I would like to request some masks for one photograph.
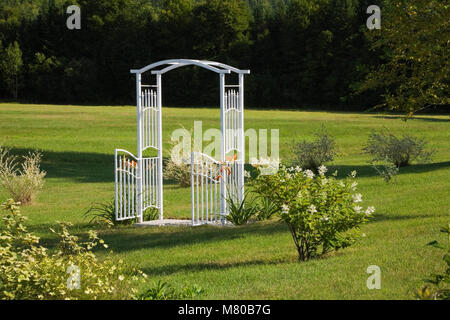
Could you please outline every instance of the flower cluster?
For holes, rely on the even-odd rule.
[[[253,167],[258,168],[262,176],[263,175],[272,175],[276,174],[279,168],[280,164],[279,159],[261,158],[259,160],[255,158],[251,158],[253,159],[250,159],[250,162]]]

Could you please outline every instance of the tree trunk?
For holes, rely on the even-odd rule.
[[[18,77],[16,73],[15,78],[14,94],[14,101],[17,101],[18,97]]]
[[[308,257],[307,257],[305,249],[303,243],[299,243],[297,237],[296,231],[294,227],[290,224],[288,224],[292,236],[298,253],[298,258],[300,262],[306,261]]]

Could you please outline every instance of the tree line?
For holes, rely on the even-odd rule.
[[[215,60],[253,71],[246,81],[246,104],[253,107],[320,108],[366,110],[383,102],[382,93],[385,88],[374,85],[359,91],[370,72],[370,66],[381,64],[386,57],[384,48],[372,48],[367,32],[366,21],[368,17],[366,10],[373,0],[94,0],[3,0],[0,6],[0,97],[41,103],[114,104],[133,104],[135,99],[134,79],[128,70],[142,67],[152,62],[174,58],[186,58]],[[218,79],[215,74],[194,67],[178,69],[163,77],[164,100],[169,106],[217,105]],[[66,7],[74,4],[81,8],[81,30],[68,30]]]

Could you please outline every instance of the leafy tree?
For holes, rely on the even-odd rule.
[[[16,40],[15,42],[9,45],[5,50],[1,50],[0,62],[0,70],[3,76],[5,82],[10,92],[13,96],[16,101],[18,97],[18,80],[23,64],[22,56],[22,52]],[[1,49],[1,43],[0,48]]]
[[[159,12],[158,17],[158,21],[156,25],[156,31],[151,40],[156,41],[158,50],[157,55],[160,60],[169,57],[182,56],[183,52],[187,56],[191,56],[192,50],[194,44],[192,34],[192,29],[195,22],[195,19],[193,11],[195,6],[195,0],[164,0],[162,7]]]
[[[244,44],[248,44],[248,37],[250,14],[249,8],[245,2],[238,0],[209,0],[198,5],[194,10],[194,14],[196,18],[195,24],[192,31],[196,40],[195,51],[204,57],[209,57],[210,59],[223,58],[224,54],[234,47]]]
[[[26,91],[21,92],[21,98],[41,103],[80,103],[129,104],[134,102],[134,79],[129,73],[130,68],[138,68],[152,61],[173,58],[189,58],[219,60],[238,67],[251,69],[250,81],[246,82],[246,104],[252,106],[299,107],[303,105],[342,109],[364,110],[380,102],[380,95],[386,90],[386,101],[396,105],[428,105],[445,103],[448,92],[448,60],[446,56],[448,33],[448,0],[439,2],[420,0],[411,5],[421,15],[410,15],[402,25],[389,16],[401,10],[393,6],[402,0],[383,0],[382,31],[370,31],[369,38],[365,36],[368,5],[373,4],[372,0],[41,0],[1,0],[0,5],[0,39],[6,47],[16,41],[23,54],[23,65],[17,78]],[[172,105],[212,105],[217,99],[217,76],[195,67],[168,73],[164,81],[165,103]],[[66,28],[66,7],[77,3],[82,9],[82,29],[74,31]],[[10,96],[12,92],[3,71],[0,75],[0,97]],[[414,45],[407,45],[407,58],[395,58],[397,54],[394,49],[412,40]],[[384,62],[380,70],[370,74],[366,82],[361,83],[370,71],[369,65],[377,65]],[[0,51],[0,60],[4,59],[6,48]],[[421,10],[427,2],[432,10]],[[190,90],[179,90],[188,84]],[[370,40],[374,50],[368,50]],[[150,81],[145,74],[144,83]]]
[[[372,67],[360,89],[363,92],[369,89],[383,88],[384,105],[389,109],[402,111],[411,116],[415,113],[431,106],[450,105],[449,83],[450,63],[448,56],[450,33],[450,6],[448,0],[418,0],[414,1],[390,0],[383,9],[382,24],[380,30],[367,31],[367,35],[371,42],[373,50],[382,52],[383,63]]]

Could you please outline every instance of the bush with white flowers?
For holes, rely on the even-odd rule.
[[[362,195],[357,192],[356,171],[343,180],[337,179],[337,172],[330,176],[326,175],[327,169],[324,165],[318,168],[318,176],[310,170],[303,171],[300,167],[288,168],[282,166],[275,175],[260,175],[251,182],[254,191],[263,197],[267,198],[277,206],[281,220],[287,224],[293,237],[298,252],[299,260],[304,261],[317,256],[352,245],[360,236],[360,228],[375,211],[374,207],[362,208]]]

